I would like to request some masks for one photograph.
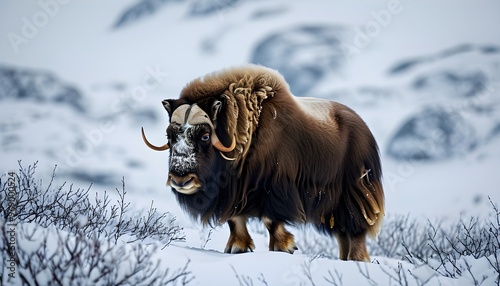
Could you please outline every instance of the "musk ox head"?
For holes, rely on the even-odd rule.
[[[199,102],[191,104],[184,100],[166,100],[162,101],[163,105],[169,114],[170,118],[170,123],[166,130],[168,143],[162,146],[155,146],[148,142],[143,132],[143,140],[150,148],[158,151],[162,151],[170,149],[169,170],[167,184],[180,193],[186,195],[190,195],[195,193],[200,190],[207,181],[207,177],[219,158],[217,151],[223,159],[230,161],[234,159],[226,156],[223,152],[232,152],[236,145],[236,141],[233,135],[231,144],[227,147],[222,144],[216,132],[217,119],[222,107],[222,102],[214,98],[208,98]]]
[[[156,146],[149,143],[143,133],[143,139],[147,146],[158,151],[170,150],[170,166],[167,183],[180,194],[189,195],[207,189],[207,184],[213,183],[218,184],[217,173],[225,173],[238,174],[249,151],[252,141],[253,133],[257,128],[263,101],[283,89],[288,91],[288,86],[280,74],[267,68],[255,65],[251,65],[239,68],[233,68],[210,74],[192,81],[182,90],[179,99],[166,99],[161,102],[171,118],[167,131],[168,143],[161,146]]]

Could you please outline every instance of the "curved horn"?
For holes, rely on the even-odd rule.
[[[150,148],[156,151],[164,151],[169,149],[169,147],[168,143],[161,146],[156,146],[151,144],[146,138],[144,131],[144,130],[141,126],[141,131],[143,140],[146,145]]]
[[[237,159],[235,158],[231,158],[226,156],[221,152],[219,151],[220,154],[222,158],[228,161],[233,161]]]
[[[226,147],[222,144],[217,136],[214,130],[212,138],[212,145],[217,149],[222,152],[230,152],[235,149],[236,144],[236,140],[234,136],[233,137],[232,143],[230,147]]]

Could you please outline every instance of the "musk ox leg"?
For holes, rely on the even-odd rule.
[[[298,249],[294,241],[294,236],[289,232],[285,228],[283,222],[272,221],[264,216],[263,220],[265,225],[268,230],[270,235],[269,250],[272,251],[280,251],[287,252],[293,254],[294,251]]]
[[[347,260],[348,258],[350,247],[350,238],[348,234],[344,232],[340,232],[340,231],[334,235],[336,236],[338,242],[339,250],[339,259],[343,260]]]
[[[369,262],[370,258],[367,251],[366,246],[366,233],[358,235],[349,235],[348,233],[339,231],[335,235],[337,239],[339,247],[339,259],[343,260],[347,260],[364,261]]]
[[[226,245],[225,249],[225,253],[242,253],[255,250],[255,247],[253,241],[249,234],[246,226],[247,218],[242,216],[237,216],[229,219],[228,224],[230,228],[230,236]]]
[[[350,237],[350,245],[348,257],[349,260],[364,261],[369,262],[370,260],[366,247],[366,233],[365,233],[358,235],[354,235]]]

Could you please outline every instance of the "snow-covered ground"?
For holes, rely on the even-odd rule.
[[[226,226],[215,229],[206,244],[208,232],[185,216],[170,190],[166,188],[167,154],[153,152],[143,145],[139,127],[144,126],[151,141],[162,142],[168,117],[159,102],[165,98],[176,98],[182,87],[194,78],[225,67],[252,62],[276,68],[288,78],[294,94],[328,98],[344,103],[358,112],[372,129],[381,149],[387,215],[409,214],[422,220],[453,220],[470,216],[488,216],[491,211],[489,199],[500,204],[500,177],[496,173],[500,166],[500,24],[498,1],[363,1],[245,1],[241,0],[193,1],[144,0],[108,1],[42,0],[2,2],[0,9],[0,173],[18,169],[18,159],[28,165],[38,160],[37,176],[48,179],[57,164],[57,182],[67,181],[84,188],[93,182],[93,192],[113,191],[125,177],[129,199],[136,210],[148,208],[152,200],[159,210],[173,214],[186,233],[186,241],[174,243],[157,253],[163,267],[180,267],[190,260],[189,269],[194,275],[193,285],[238,285],[238,275],[252,278],[254,285],[264,284],[259,277],[271,285],[313,284],[304,274],[309,270],[316,285],[328,283],[323,277],[342,278],[343,285],[370,284],[363,274],[369,272],[372,279],[383,286],[388,283],[388,266],[412,269],[413,265],[393,258],[373,257],[380,264],[361,264],[322,257],[314,258],[299,251],[292,255],[267,251],[265,232],[251,231],[257,247],[256,252],[239,255],[221,254],[229,232]],[[473,284],[469,277],[458,280],[434,277],[430,284]],[[476,260],[474,274],[479,275],[494,273],[484,261]],[[425,269],[419,269],[422,278],[426,275]]]

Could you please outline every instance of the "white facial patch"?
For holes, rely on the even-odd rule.
[[[194,170],[196,166],[196,162],[195,155],[194,153],[190,153],[189,155],[184,155],[180,156],[176,155],[171,156],[170,167],[180,173],[189,173],[193,171]]]
[[[188,154],[192,152],[194,148],[195,147],[187,143],[187,134],[190,130],[189,129],[193,127],[187,127],[182,135],[178,135],[177,141],[172,147],[174,153],[179,154]]]

